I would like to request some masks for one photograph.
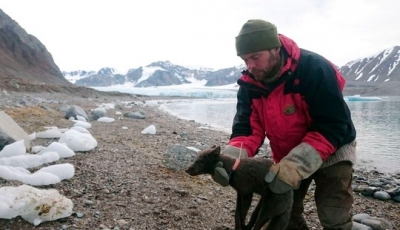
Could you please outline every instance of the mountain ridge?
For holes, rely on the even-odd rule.
[[[148,65],[130,69],[124,74],[113,68],[105,67],[97,71],[78,70],[69,72],[61,71],[54,61],[51,54],[37,38],[27,33],[23,28],[0,9],[0,89],[25,90],[47,90],[52,91],[61,89],[68,92],[81,89],[88,93],[94,87],[124,86],[129,87],[153,87],[192,84],[209,87],[235,84],[246,66],[242,65],[215,70],[210,68],[190,68],[174,64],[168,61],[159,61],[153,62]],[[394,46],[367,57],[351,61],[338,68],[347,81],[343,94],[382,95],[400,95],[398,88],[400,84],[400,46]]]
[[[221,69],[216,70],[204,68],[200,69],[193,69],[173,64],[168,61],[158,61],[152,63],[147,66],[130,69],[126,75],[118,74],[112,76],[99,74],[93,71],[83,71],[86,73],[91,73],[91,75],[81,77],[75,84],[88,87],[96,87],[101,86],[106,87],[119,86],[123,85],[131,87],[155,87],[197,83],[204,80],[203,86],[218,86],[236,83],[237,79],[241,76],[241,71],[245,69],[244,65]],[[375,95],[379,94],[392,95],[400,95],[393,85],[400,84],[400,46],[395,46],[386,49],[364,58],[360,58],[349,62],[343,66],[338,68],[339,72],[346,78],[345,94],[354,94]],[[63,72],[63,75],[69,80],[77,78],[70,72]],[[80,73],[78,70],[74,72]]]

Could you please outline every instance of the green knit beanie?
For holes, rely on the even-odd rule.
[[[236,48],[238,56],[245,54],[252,53],[265,50],[269,50],[275,48],[282,47],[278,36],[277,29],[275,25],[269,22],[258,19],[253,20],[248,20],[243,26],[240,31],[238,36],[236,38]]]

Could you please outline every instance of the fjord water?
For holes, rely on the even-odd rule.
[[[357,151],[358,163],[356,168],[364,168],[367,170],[376,170],[381,172],[396,173],[400,172],[400,97],[388,97],[383,101],[351,101],[347,102],[350,109],[357,132]],[[206,124],[216,129],[230,133],[233,119],[236,109],[236,99],[206,100],[198,99],[200,100],[183,100],[173,103],[163,104],[162,108],[174,115],[187,120],[194,120],[199,123]]]

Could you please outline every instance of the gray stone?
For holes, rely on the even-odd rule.
[[[97,120],[102,117],[105,117],[107,113],[105,108],[98,108],[94,109],[91,113],[92,117],[93,120]]]
[[[360,186],[353,184],[352,186],[352,190],[355,192],[359,192],[364,191],[362,190],[366,187],[364,186]]]
[[[392,199],[391,198],[391,197],[387,192],[383,191],[379,191],[375,192],[373,196],[374,196],[374,198],[385,201],[388,200]]]
[[[393,196],[392,199],[394,201],[400,203],[400,196]]]
[[[27,133],[8,115],[4,112],[0,110],[0,131],[1,131],[7,136],[11,138],[16,141],[23,140],[24,140],[24,144],[27,150],[29,150],[31,146],[31,142],[29,137]],[[11,141],[11,139],[5,139],[3,143],[7,143]]]
[[[363,188],[363,190],[359,193],[363,196],[373,196],[374,193],[379,190],[378,188],[374,187],[365,187],[367,188]]]
[[[361,223],[370,227],[374,230],[389,230],[393,229],[393,225],[386,220],[381,218],[372,218],[370,219],[363,219]]]
[[[373,230],[372,228],[368,226],[357,222],[353,222],[353,225],[352,230]]]
[[[84,109],[83,109],[80,107],[76,105],[72,105],[67,111],[64,117],[66,119],[70,119],[68,118],[72,117],[76,118],[77,116],[78,115],[83,117],[87,120],[88,120],[88,116]]]
[[[361,223],[370,227],[374,230],[382,229],[380,227],[381,224],[380,221],[371,219],[364,219]]]
[[[383,183],[383,185],[391,184],[393,180],[392,178],[386,178],[382,177],[377,179],[379,180],[379,181]]]
[[[357,182],[358,181],[367,181],[367,179],[361,176],[357,176],[359,177],[355,178]]]
[[[386,190],[386,192],[392,196],[400,196],[400,186],[398,186],[392,189]]]
[[[69,105],[64,105],[60,106],[58,110],[61,112],[65,113],[69,110],[71,106]]]
[[[87,205],[92,205],[93,203],[93,201],[89,200],[85,200],[84,204],[85,203]]]
[[[134,112],[130,112],[124,113],[124,115],[122,116],[135,119],[145,119],[146,117],[142,112],[138,111]]]
[[[169,146],[167,150],[163,155],[163,164],[168,168],[174,170],[183,170],[187,168],[194,160],[198,153],[192,150],[191,150],[184,146],[178,145],[172,145],[174,146]]]
[[[380,180],[376,179],[370,179],[369,181],[368,179],[368,184],[371,186],[379,187],[383,185],[383,184]]]
[[[357,221],[355,222],[362,223],[360,222],[365,219],[369,219],[372,217],[368,214],[364,213],[358,213],[360,214],[355,214],[352,218],[352,220]]]

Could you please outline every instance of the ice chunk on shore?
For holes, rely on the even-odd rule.
[[[75,130],[76,130],[82,133],[85,133],[90,134],[90,132],[86,129],[82,127],[78,126],[74,126],[74,127],[69,128]]]
[[[75,122],[74,127],[82,127],[86,129],[90,129],[91,128],[91,124],[89,122],[83,121],[79,121],[73,120],[71,121]]]
[[[7,180],[15,180],[20,181],[25,184],[34,185],[34,186],[55,184],[60,182],[60,180],[58,176],[50,173],[44,172],[40,172],[32,173],[26,169],[25,169],[21,167],[5,166],[1,166],[0,164],[0,177]]]
[[[150,125],[141,132],[143,134],[154,134],[152,135],[156,134],[156,127],[154,125]]]
[[[74,152],[79,151],[89,151],[97,147],[97,141],[95,140],[91,134],[83,133],[80,132],[76,130],[71,129],[67,131],[60,137],[59,142],[62,143],[66,143],[69,148]]]
[[[36,154],[40,152],[41,151],[47,147],[41,146],[33,146],[31,149],[31,153]]]
[[[44,131],[38,132],[36,134],[36,138],[61,138],[59,137],[63,134],[62,133],[60,130],[56,129],[49,129]]]
[[[56,220],[56,219],[68,217],[72,214],[73,204],[71,200],[63,196],[55,189],[43,190],[26,185],[22,185],[17,187],[0,187],[0,218],[9,219],[19,216],[36,226],[43,222]]]
[[[43,154],[47,152],[57,152],[60,158],[66,158],[71,157],[75,155],[75,152],[68,148],[67,144],[63,143],[56,142],[52,142],[49,146],[39,152],[38,154]]]
[[[86,122],[88,120],[84,117],[79,115],[76,115],[77,120]]]
[[[40,166],[46,163],[50,163],[56,161],[60,159],[59,154],[56,152],[47,152],[42,155],[27,154],[23,155],[15,156],[4,158],[0,158],[0,165],[7,166],[22,167],[26,169]]]
[[[26,148],[24,144],[24,140],[22,140],[6,145],[0,152],[0,158],[7,157],[22,155],[26,154]]]
[[[36,139],[36,132],[35,132],[31,134],[30,133],[29,138],[31,141]]]
[[[101,122],[110,123],[115,121],[115,119],[114,118],[106,117],[102,117],[100,118],[96,121]]]
[[[66,164],[58,164],[49,166],[42,168],[35,173],[41,173],[43,172],[50,173],[57,176],[60,180],[60,181],[63,180],[72,178],[74,176],[75,170],[73,165],[68,163],[64,163]]]

